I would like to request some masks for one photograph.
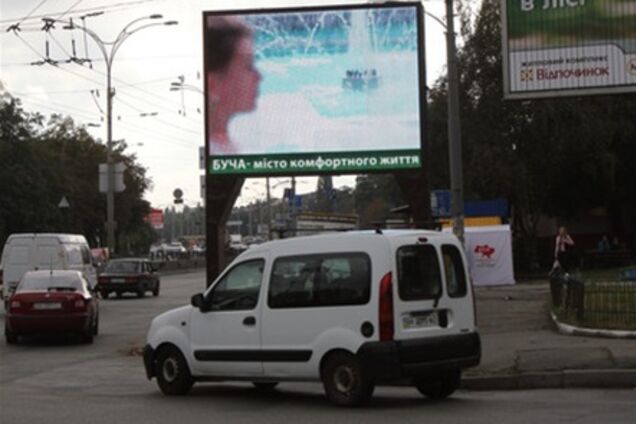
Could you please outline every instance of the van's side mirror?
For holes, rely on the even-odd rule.
[[[198,308],[201,312],[205,312],[209,310],[207,302],[206,302],[203,293],[199,293],[194,295],[191,298],[191,305],[194,307]]]

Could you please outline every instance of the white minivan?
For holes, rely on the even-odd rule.
[[[353,232],[284,239],[253,246],[235,259],[204,293],[192,296],[191,304],[159,315],[151,323],[144,352],[144,362],[148,379],[156,377],[159,387],[167,395],[187,394],[194,382],[233,380],[250,381],[259,389],[272,389],[281,381],[322,381],[327,397],[337,405],[358,405],[371,397],[375,384],[407,381],[428,397],[445,398],[459,387],[462,369],[478,365],[481,353],[480,338],[476,327],[473,295],[462,246],[452,234],[422,230],[378,231],[372,232]]]
[[[76,270],[84,273],[93,289],[96,285],[97,281],[95,268],[92,262],[89,246],[84,235],[49,233],[17,233],[9,236],[3,249],[0,264],[0,279],[3,283],[3,296],[6,300],[16,287],[25,271],[51,269]]]

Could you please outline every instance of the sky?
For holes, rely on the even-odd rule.
[[[21,100],[24,110],[49,115],[53,113],[71,116],[77,125],[83,125],[97,139],[106,140],[105,110],[106,74],[105,62],[95,43],[80,30],[68,31],[59,23],[47,32],[43,30],[43,16],[83,23],[105,42],[112,42],[124,27],[133,20],[153,14],[163,14],[163,21],[176,20],[178,25],[158,25],[143,29],[130,36],[115,54],[112,67],[113,85],[116,91],[113,108],[113,140],[125,140],[128,154],[135,154],[139,163],[146,168],[153,185],[144,196],[155,208],[172,206],[173,190],[182,189],[184,203],[190,206],[202,205],[200,186],[199,148],[204,143],[203,97],[196,89],[203,90],[202,12],[208,10],[285,7],[380,2],[300,0],[0,0],[0,80],[8,92]],[[427,83],[430,87],[445,70],[446,61],[444,27],[427,15],[425,19],[426,65]],[[265,197],[265,178],[251,178],[246,181],[237,205],[246,204],[255,199]],[[426,12],[445,21],[444,0],[426,0],[424,4]],[[271,178],[272,197],[282,197],[283,189],[290,187],[290,178]],[[316,177],[297,178],[297,194],[315,191]],[[334,187],[355,186],[355,176],[334,177]],[[90,57],[93,64],[65,63],[73,54],[73,44],[76,58]],[[191,89],[170,92],[170,84],[180,79]],[[55,66],[41,63],[47,56],[48,43],[48,58],[59,63]],[[103,10],[102,15],[87,17],[82,21],[79,17]],[[21,31],[6,31],[17,24]],[[147,20],[154,23],[162,20]]]

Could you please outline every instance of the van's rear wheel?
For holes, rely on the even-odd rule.
[[[323,384],[327,398],[332,402],[339,406],[358,406],[369,400],[373,393],[375,387],[374,382],[365,375],[361,367],[359,362],[353,354],[342,352],[336,352],[329,356],[323,368],[322,375]]]
[[[415,381],[415,386],[420,393],[425,396],[432,399],[443,399],[451,395],[459,388],[461,380],[461,370],[451,370],[449,372],[425,378],[419,379]]]
[[[162,392],[167,395],[184,395],[188,393],[195,382],[192,377],[187,363],[179,349],[173,346],[165,346],[158,352],[156,364],[156,375],[158,384]]]

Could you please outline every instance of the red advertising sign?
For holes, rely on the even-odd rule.
[[[151,209],[150,213],[146,216],[146,221],[150,223],[154,229],[158,230],[163,229],[164,225],[164,220],[163,211],[160,209]]]

